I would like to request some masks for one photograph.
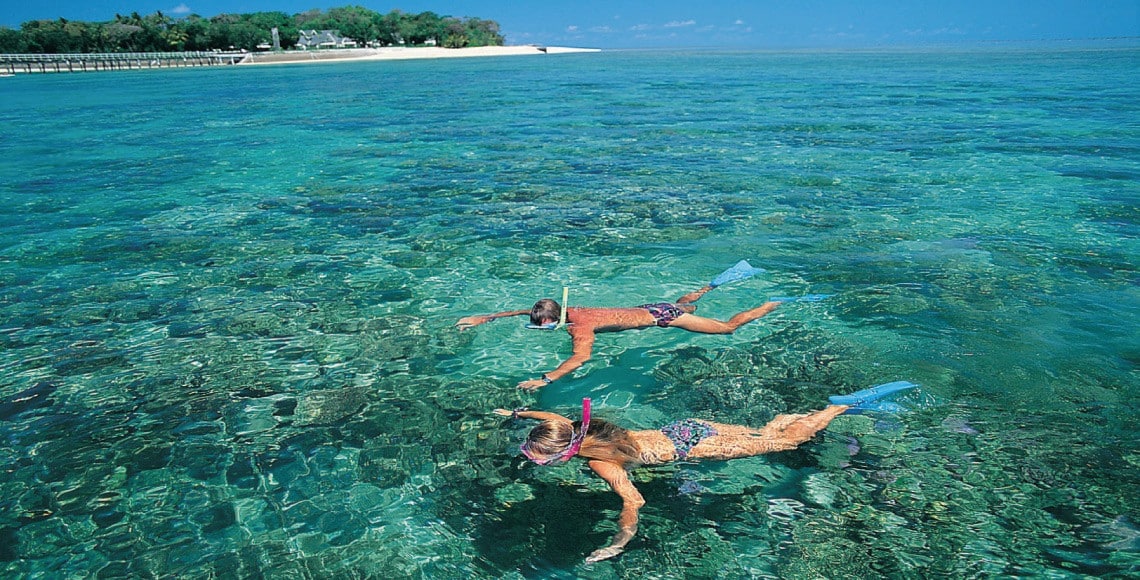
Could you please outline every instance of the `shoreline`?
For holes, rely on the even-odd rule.
[[[451,49],[436,47],[395,47],[276,52],[212,52],[130,53],[37,54],[0,54],[0,74],[6,77],[26,74],[96,72],[123,70],[140,70],[226,66],[234,66],[399,60],[507,56],[601,52],[595,48],[555,47],[527,45],[523,46],[494,46]]]
[[[528,46],[492,46],[461,48],[455,49],[436,47],[397,47],[342,49],[332,49],[317,51],[294,51],[274,53],[250,53],[238,66],[316,63],[356,61],[398,60],[511,56],[600,52],[600,49],[567,47]]]

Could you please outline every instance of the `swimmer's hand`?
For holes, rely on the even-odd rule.
[[[488,322],[492,319],[490,316],[482,315],[478,316],[471,316],[462,318],[454,324],[458,330],[464,330]]]
[[[524,390],[532,392],[535,391],[543,387],[548,383],[540,379],[531,379],[533,380],[528,380],[518,383],[517,387]]]
[[[623,552],[623,546],[615,546],[611,545],[594,551],[586,559],[586,563],[592,563],[611,558],[616,556]]]
[[[502,416],[509,417],[513,416],[514,414],[513,412],[505,409],[498,408],[493,410],[494,414]]]

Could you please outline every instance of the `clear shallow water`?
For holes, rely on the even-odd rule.
[[[514,577],[1072,576],[1137,574],[1140,563],[1138,396],[1140,104],[1136,49],[865,53],[625,52],[550,57],[20,77],[0,83],[0,456],[0,569],[7,575]],[[829,395],[899,378],[924,385],[905,401],[914,410],[895,419],[840,418],[823,437],[795,452],[733,462],[638,470],[634,479],[647,499],[638,539],[615,561],[585,567],[581,559],[611,535],[619,503],[582,465],[539,470],[516,457],[526,426],[497,420],[489,409],[527,405],[573,413],[582,395],[594,396],[598,415],[635,427],[652,427],[683,415],[760,425],[775,413],[819,408]],[[706,295],[700,312],[722,318],[777,294],[834,293],[825,303],[790,305],[726,338],[653,330],[602,336],[587,371],[530,396],[513,387],[569,354],[560,334],[526,332],[517,318],[457,334],[450,325],[463,315],[519,308],[571,286],[571,303],[616,306],[677,298],[743,257],[769,273]]]

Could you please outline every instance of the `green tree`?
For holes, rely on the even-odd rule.
[[[141,31],[141,27],[118,21],[114,21],[106,24],[100,28],[100,44],[105,52],[119,52],[131,50],[133,43],[133,37],[137,32]]]
[[[405,43],[411,45],[423,45],[430,39],[439,44],[443,33],[443,19],[433,12],[428,11],[408,18],[403,18],[401,22],[400,33]]]
[[[232,50],[254,50],[258,44],[269,41],[271,35],[270,30],[262,29],[252,23],[241,15],[223,14],[210,19],[208,42],[211,49]]]
[[[0,27],[0,53],[7,54],[18,53],[23,52],[22,41],[22,36],[20,31],[6,27]]]
[[[147,36],[144,32],[143,18],[135,12],[128,16],[122,16],[116,13],[115,20],[100,28],[100,42],[107,52],[133,52],[142,50]]]
[[[400,23],[402,16],[400,10],[393,10],[387,14],[381,15],[377,13],[373,18],[376,32],[376,36],[375,40],[382,46],[389,46],[399,44],[402,40],[400,33]]]
[[[462,34],[447,34],[442,46],[445,48],[462,48],[467,47],[470,43],[466,35]]]
[[[100,25],[98,24],[79,21],[67,21],[64,25],[64,31],[69,40],[68,45],[67,52],[78,53],[95,52],[101,50],[101,45],[99,31]]]
[[[62,18],[57,20],[42,20],[25,22],[21,27],[22,41],[26,51],[36,53],[55,54],[73,52],[82,49],[77,39],[68,33],[68,21]]]
[[[174,20],[159,11],[153,14],[142,17],[140,25],[141,29],[136,36],[136,50],[147,52],[171,50],[168,37]]]
[[[237,48],[251,50],[261,43],[270,41],[272,28],[277,27],[282,47],[290,48],[297,43],[300,29],[332,29],[360,43],[376,42],[382,45],[404,44],[417,45],[432,41],[441,46],[463,47],[504,44],[497,22],[472,18],[441,17],[433,12],[410,14],[395,10],[383,15],[356,4],[327,11],[311,10],[290,16],[282,12],[263,12],[236,15],[224,14],[208,19],[193,14],[176,20],[159,11],[143,17],[137,11],[125,16],[117,13],[112,21],[93,23],[61,19],[27,21],[17,30],[0,27],[0,52],[36,53],[201,50]]]
[[[496,21],[490,20],[484,20],[476,18],[469,18],[464,21],[464,25],[466,29],[466,34],[470,40],[470,46],[500,46],[504,44],[505,40],[500,32],[499,25]]]
[[[299,13],[294,16],[294,20],[298,28],[306,30],[318,28],[318,25],[323,24],[322,20],[325,18],[324,14],[318,9],[312,9],[305,12]]]
[[[195,51],[205,51],[211,49],[210,40],[210,31],[211,25],[210,21],[199,16],[192,14],[180,22],[178,26],[180,31],[187,36],[183,46],[184,50]]]
[[[168,48],[165,50],[178,51],[182,51],[186,50],[186,44],[188,39],[188,35],[185,31],[178,27],[173,27],[164,33],[164,40]]]
[[[294,18],[283,12],[260,12],[246,15],[247,22],[256,29],[263,32],[263,42],[272,43],[272,29],[276,27],[278,31],[280,43],[283,48],[293,47],[299,39],[298,29]]]
[[[351,6],[347,7],[330,9],[327,15],[330,29],[338,30],[340,35],[350,38],[361,44],[367,43],[377,38],[378,32],[374,24],[375,12],[360,6]]]
[[[469,45],[470,41],[466,33],[467,29],[463,22],[456,18],[448,17],[443,19],[441,23],[443,29],[441,46],[448,48],[462,48]]]

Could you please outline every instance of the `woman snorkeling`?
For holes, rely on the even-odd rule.
[[[845,396],[830,397],[832,404],[821,410],[806,414],[781,414],[760,429],[691,419],[676,421],[658,430],[628,430],[603,420],[591,418],[590,398],[583,399],[582,421],[573,421],[558,414],[539,411],[494,409],[497,415],[542,421],[530,431],[520,450],[528,459],[539,465],[548,465],[569,460],[576,456],[586,460],[590,468],[607,482],[623,501],[618,530],[607,547],[596,550],[587,557],[586,562],[595,562],[619,555],[637,531],[638,511],[646,502],[628,478],[628,469],[640,466],[658,465],[680,460],[726,460],[794,449],[824,429],[836,417],[845,413],[871,410],[894,411],[900,409],[894,403],[875,402],[889,394],[917,386],[911,383],[901,381],[878,386]]]

